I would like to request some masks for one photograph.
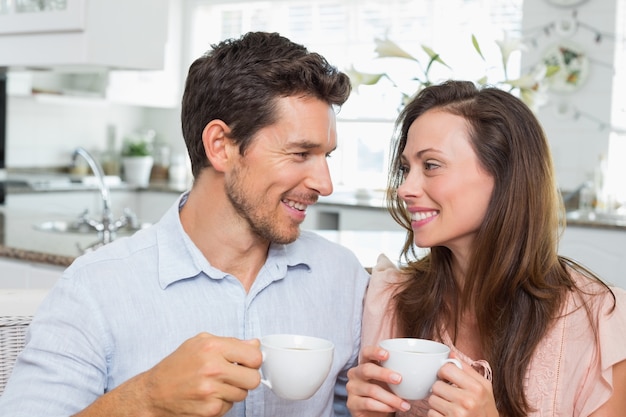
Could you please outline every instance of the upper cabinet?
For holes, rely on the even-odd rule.
[[[0,1],[0,67],[23,68],[66,68],[101,67],[125,69],[164,69],[165,45],[167,38],[169,0],[21,0],[12,2]]]

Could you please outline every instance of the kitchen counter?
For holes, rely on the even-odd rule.
[[[95,234],[68,234],[41,231],[34,228],[35,224],[53,220],[75,221],[80,209],[61,215],[56,212],[52,218],[50,213],[37,208],[28,209],[14,209],[0,205],[0,257],[36,262],[60,266],[68,266],[81,252],[81,248],[87,248],[98,239]],[[404,240],[404,232],[400,229],[390,231],[386,230],[366,231],[351,230],[335,231],[327,230],[318,232],[333,240],[350,248],[354,251],[365,266],[372,266],[381,251],[396,260]],[[320,208],[338,206],[364,209],[366,215],[368,210],[373,210],[380,215],[386,214],[382,192],[373,192],[369,194],[357,193],[353,191],[339,189],[333,195],[321,198],[316,206]],[[626,216],[603,216],[573,211],[568,214],[567,225],[577,228],[620,231],[626,232]],[[151,184],[147,189],[132,190],[122,183],[121,188],[127,191],[168,193],[173,197],[183,191],[164,182]],[[36,190],[29,186],[13,184],[6,189],[8,193],[24,194],[29,193],[45,193],[45,190]],[[49,190],[66,192],[93,190],[97,195],[97,189],[93,186],[77,186],[73,185],[69,188]],[[313,229],[329,229],[323,226],[307,227]]]
[[[34,224],[51,220],[48,213],[10,209],[0,206],[0,257],[9,258],[32,262],[42,263],[59,266],[69,266],[81,252],[78,246],[87,247],[97,239],[95,234],[86,235],[64,234],[40,231],[35,229]],[[64,220],[56,215],[55,220]],[[74,220],[68,215],[67,221]]]
[[[24,180],[25,176],[18,176],[12,175],[5,179],[0,179],[0,187],[4,187],[5,193],[23,194],[53,192],[61,192],[99,191],[93,176],[79,181],[72,177],[68,179],[64,177],[47,176],[43,174],[32,176],[30,181]],[[330,196],[320,197],[317,206],[340,206],[382,210],[386,212],[385,196],[382,190],[353,189],[344,187],[336,187],[334,191]],[[572,210],[567,213],[566,221],[568,225],[626,230],[626,211],[617,215],[594,213],[584,213],[577,210]],[[173,185],[165,181],[154,181],[146,188],[140,188],[132,187],[122,181],[109,186],[111,191],[121,190],[135,192],[158,192],[178,194],[186,190],[189,185]]]
[[[95,234],[57,233],[36,230],[33,225],[50,220],[50,214],[33,211],[18,210],[0,206],[0,257],[61,266],[69,266],[77,256],[81,254],[80,248],[87,247],[97,239]],[[313,230],[330,240],[341,244],[353,250],[364,266],[373,266],[379,254],[384,253],[392,259],[397,259],[405,239],[405,233],[401,231],[355,231]],[[55,220],[74,220],[71,215],[64,219],[56,215]]]

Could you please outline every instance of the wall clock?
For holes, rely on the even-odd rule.
[[[560,7],[574,7],[586,2],[588,0],[544,0],[548,3],[555,6]]]

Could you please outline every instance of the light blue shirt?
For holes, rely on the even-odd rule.
[[[278,398],[263,384],[250,392],[244,402],[236,403],[227,417],[304,417],[346,415],[345,402],[346,372],[357,363],[363,298],[369,277],[352,252],[313,233],[304,231],[296,242],[286,245],[272,244],[266,261],[248,294],[236,278],[212,266],[183,230],[178,213],[178,205],[186,199],[184,194],[156,225],[127,238],[121,238],[94,252],[81,256],[68,268],[40,307],[30,327],[27,345],[18,359],[12,376],[0,401],[0,416],[23,417],[66,417],[82,410],[102,395],[135,375],[152,367],[180,346],[183,341],[202,332],[244,339],[257,338],[272,333],[295,333],[327,338],[335,344],[335,353],[331,372],[321,388],[310,400],[290,401]]]

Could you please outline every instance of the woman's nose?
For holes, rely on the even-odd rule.
[[[422,175],[409,173],[411,174],[407,175],[397,189],[397,193],[398,197],[404,201],[413,198],[417,197],[423,193]]]

